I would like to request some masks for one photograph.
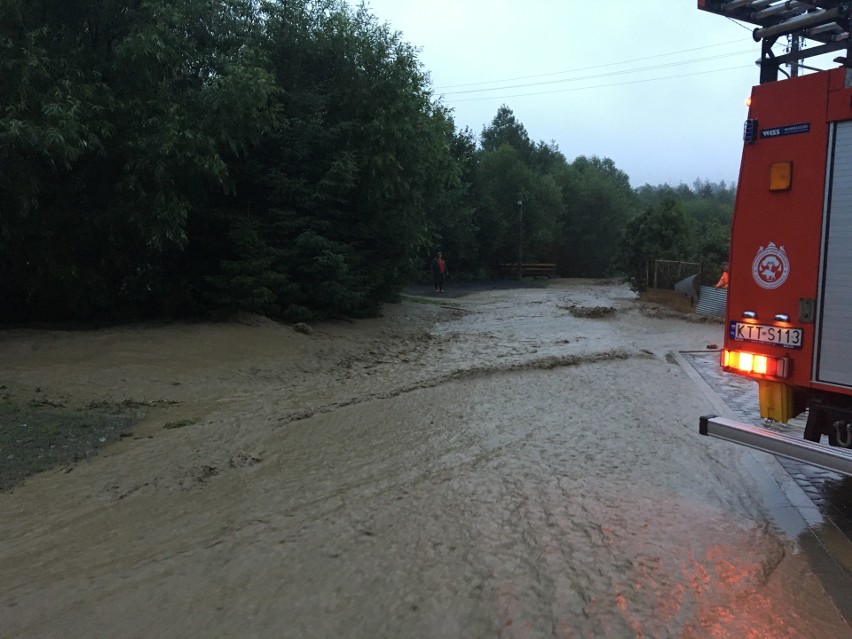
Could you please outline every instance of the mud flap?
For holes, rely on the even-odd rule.
[[[785,384],[777,382],[758,379],[760,416],[765,419],[769,419],[781,423],[786,423],[795,416],[794,410],[793,389]]]

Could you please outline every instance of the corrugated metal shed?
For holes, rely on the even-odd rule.
[[[699,275],[692,275],[681,280],[675,284],[674,289],[676,291],[682,293],[688,297],[693,304],[695,304],[699,297],[699,290],[700,286],[699,281]]]
[[[726,310],[727,296],[727,289],[723,288],[716,288],[708,286],[701,286],[700,289],[698,302],[696,308],[696,313],[702,315],[716,317],[724,319]]]

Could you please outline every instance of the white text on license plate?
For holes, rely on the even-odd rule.
[[[803,329],[755,324],[748,324],[740,322],[730,322],[729,337],[739,341],[751,341],[778,345],[790,348],[801,348],[803,344]]]

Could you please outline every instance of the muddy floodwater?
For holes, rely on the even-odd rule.
[[[747,450],[697,435],[697,419],[714,408],[674,355],[721,344],[723,326],[639,302],[626,287],[608,282],[557,280],[545,288],[485,291],[443,300],[430,296],[389,306],[383,319],[315,325],[308,334],[255,317],[230,324],[126,327],[81,333],[10,330],[0,335],[3,382],[12,401],[25,402],[36,393],[68,408],[96,401],[145,407],[133,435],[106,448],[92,461],[43,472],[0,494],[0,637],[289,637],[760,638],[849,638],[852,633],[827,596],[805,553],[778,529],[760,495]]]

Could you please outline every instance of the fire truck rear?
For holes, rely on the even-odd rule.
[[[720,362],[725,370],[752,378],[758,383],[761,418],[784,423],[807,410],[803,437],[788,437],[772,430],[717,417],[702,417],[699,432],[852,475],[852,347],[852,52],[850,48],[850,6],[835,1],[698,0],[698,8],[755,25],[754,39],[761,44],[760,81],[751,94],[732,228],[725,340]],[[840,51],[834,61],[839,67],[821,71],[806,66],[803,60]],[[787,53],[776,54],[772,48],[782,36],[788,43]]]

